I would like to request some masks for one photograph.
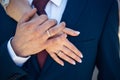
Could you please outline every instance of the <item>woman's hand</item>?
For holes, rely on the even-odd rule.
[[[81,52],[73,45],[75,44],[73,44],[67,39],[67,35],[76,36],[80,35],[79,34],[79,32],[73,30],[68,28],[66,28],[62,31],[65,32],[58,35],[55,35],[52,39],[54,38],[54,41],[49,43],[52,43],[50,44],[49,45],[46,49],[46,50],[55,61],[59,64],[63,66],[64,66],[64,64],[63,60],[64,60],[70,63],[71,64],[75,65],[76,63],[76,61],[80,63],[82,62],[81,58],[83,58],[83,56]],[[66,25],[61,25],[64,26]]]

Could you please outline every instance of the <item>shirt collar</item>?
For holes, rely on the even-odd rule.
[[[62,0],[49,0],[52,2],[57,6],[60,6],[62,2]],[[34,0],[28,0],[31,5],[32,3],[32,1]]]
[[[60,6],[62,2],[62,0],[49,0],[52,2],[57,6]]]

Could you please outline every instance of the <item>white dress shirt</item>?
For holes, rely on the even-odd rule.
[[[59,24],[62,17],[64,11],[67,3],[67,0],[50,0],[46,6],[45,10],[50,20],[51,19],[56,19]],[[12,47],[10,42],[11,40],[11,38],[8,42],[8,45],[7,45],[9,53],[12,59],[15,63],[17,66],[22,66],[30,57],[30,56],[26,58],[20,57],[16,55]],[[28,0],[30,4],[31,4],[33,0]]]

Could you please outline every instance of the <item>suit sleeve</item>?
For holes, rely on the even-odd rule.
[[[7,47],[7,42],[3,44],[0,46],[0,79],[3,80],[18,80],[24,76],[27,74],[19,67],[17,66],[16,65],[12,60],[8,52]]]
[[[108,14],[106,20],[105,25],[103,29],[103,30],[99,43],[97,58],[97,62],[96,62],[99,72],[98,76],[98,80],[120,80],[120,66],[119,51],[119,46],[118,31],[118,10],[117,6],[118,8],[117,1],[115,0],[113,0],[113,2]]]
[[[13,30],[13,27],[9,27],[11,26],[15,26],[15,24],[10,23],[13,22],[10,18],[7,17],[4,11],[4,10],[0,4],[0,20],[1,18],[0,23],[0,80],[19,80],[25,76],[26,76],[26,72],[21,68],[17,66],[16,65],[11,58],[8,52],[7,45],[9,38],[12,36],[13,32],[12,34]],[[29,80],[27,79],[21,79],[24,80]]]
[[[0,80],[36,80],[36,76],[38,75],[38,69],[39,71],[38,67],[36,71],[36,65],[38,66],[37,60],[36,56],[32,57],[32,56],[27,60],[22,67],[17,66],[13,60],[12,59],[9,53],[7,45],[9,40],[12,36],[14,36],[16,28],[17,22],[11,18],[7,15],[6,14],[4,10],[0,4],[0,20],[1,18],[0,23]]]

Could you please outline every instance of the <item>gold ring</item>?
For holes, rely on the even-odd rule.
[[[51,35],[48,29],[47,32],[48,37],[51,37]]]
[[[61,54],[62,53],[59,49],[59,51],[57,51],[57,55]]]

